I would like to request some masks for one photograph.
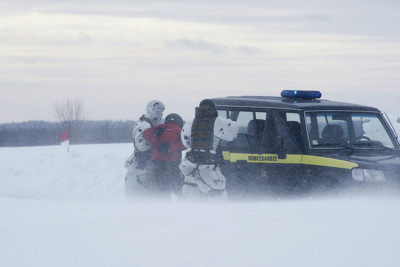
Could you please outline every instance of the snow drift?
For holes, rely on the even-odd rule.
[[[8,148],[0,148],[0,196],[4,197],[23,198],[58,198],[84,199],[103,198],[121,198],[123,193],[125,172],[124,163],[125,159],[133,152],[132,144],[114,144],[110,145],[72,145],[69,154],[62,146],[30,147]]]

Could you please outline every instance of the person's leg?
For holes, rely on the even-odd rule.
[[[181,172],[179,168],[179,163],[177,162],[170,162],[166,163],[167,168],[168,186],[169,190],[177,197],[181,197],[182,193],[182,187],[184,183],[184,179],[181,174]]]
[[[152,174],[153,172],[153,179],[152,192],[157,195],[162,191],[162,184],[164,176],[164,168],[163,163],[162,161],[154,160],[153,163]]]
[[[149,170],[132,168],[128,170],[125,179],[125,195],[129,197],[143,197],[148,196],[151,190],[153,182],[151,177],[152,175],[152,171],[149,172]]]
[[[200,190],[196,184],[191,184],[185,183],[182,188],[182,198],[188,200],[198,200],[202,199],[202,195],[203,195]]]
[[[129,168],[131,169],[128,169],[126,174],[125,177],[125,184],[124,188],[125,196],[128,197],[134,197],[136,192],[136,176],[133,168]]]
[[[215,190],[210,190],[207,195],[208,195],[209,200],[227,200],[227,191],[225,190],[217,190],[213,189]]]
[[[176,175],[180,175],[180,171],[176,163],[167,161],[158,161],[156,165],[157,166],[155,174],[157,183],[157,193],[162,197],[171,197],[171,190],[175,187],[176,179]]]

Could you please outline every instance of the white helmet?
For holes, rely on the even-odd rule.
[[[165,107],[164,105],[161,101],[153,100],[149,102],[148,103],[146,109],[145,117],[151,121],[153,125],[155,125],[159,124],[163,114],[164,109],[165,111]]]

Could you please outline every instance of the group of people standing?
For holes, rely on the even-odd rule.
[[[165,106],[161,101],[153,100],[148,103],[145,114],[141,117],[134,127],[133,134],[134,153],[126,160],[125,165],[127,172],[125,179],[125,195],[140,197],[152,196],[170,197],[172,193],[177,197],[189,199],[226,198],[226,177],[221,173],[220,165],[223,160],[221,152],[219,148],[220,140],[231,141],[236,139],[239,127],[235,121],[219,117],[213,100],[205,99],[196,107],[194,120],[184,123],[183,119],[177,113],[172,113],[166,116],[163,124],[161,124]],[[182,153],[186,149],[185,157],[182,161]]]

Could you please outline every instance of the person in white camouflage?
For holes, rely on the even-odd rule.
[[[134,127],[132,135],[133,138],[134,152],[125,162],[125,167],[127,171],[125,178],[125,196],[144,196],[149,195],[152,191],[153,186],[152,184],[154,180],[152,174],[153,176],[151,154],[152,156],[152,145],[147,142],[143,137],[143,132],[147,129],[160,124],[165,107],[161,101],[155,100],[151,100],[147,105],[145,114],[141,117]]]
[[[181,139],[184,145],[188,150],[185,157],[179,166],[185,182],[182,189],[182,194],[183,198],[197,200],[214,198],[215,199],[226,199],[227,195],[226,189],[226,177],[221,173],[220,166],[222,156],[221,152],[218,148],[221,139],[229,142],[236,139],[239,128],[237,122],[227,119],[219,117],[214,104],[210,99],[204,99],[196,109],[195,119],[191,122],[186,123],[181,132]]]

